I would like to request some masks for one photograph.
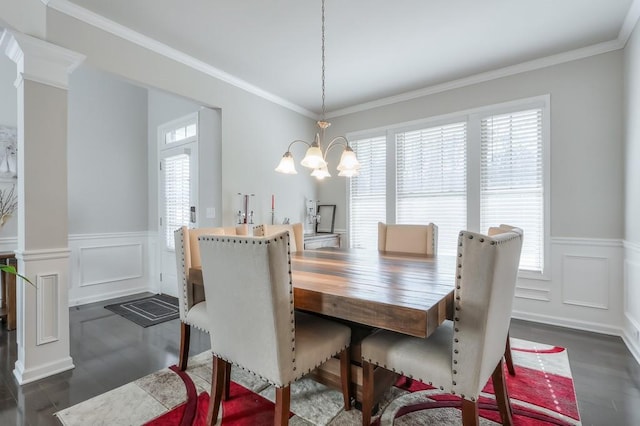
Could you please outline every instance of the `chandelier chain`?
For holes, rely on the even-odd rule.
[[[322,0],[322,26],[321,49],[322,55],[321,59],[322,65],[322,78],[321,76],[322,82],[322,121],[325,121],[325,0]]]

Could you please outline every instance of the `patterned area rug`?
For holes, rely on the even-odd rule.
[[[179,314],[178,298],[163,294],[158,294],[153,296],[105,306],[104,308],[113,312],[143,327],[147,327],[178,318]]]
[[[168,368],[56,413],[59,420],[66,426],[85,425],[203,425],[209,400],[211,369],[211,354],[207,352],[191,358],[187,372],[180,372],[175,368]],[[566,349],[516,339],[512,339],[513,358],[516,365],[516,376],[512,377],[505,373],[513,408],[515,425],[581,425]],[[397,425],[461,425],[460,399],[413,380],[409,386],[403,377],[387,392],[373,423],[380,426]],[[304,379],[292,385],[290,425],[361,425],[361,413],[355,409],[345,412],[342,406],[342,396],[340,392],[326,387],[310,379]],[[275,394],[274,388],[246,371],[234,368],[232,372],[232,384],[229,401],[223,402],[221,413],[221,425],[265,425],[272,424]],[[481,399],[480,424],[486,426],[501,424],[490,381],[483,391]]]

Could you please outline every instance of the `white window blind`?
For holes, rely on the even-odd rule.
[[[359,176],[350,178],[350,213],[349,217],[350,241],[350,246],[354,248],[362,248],[377,249],[377,221],[386,222],[386,136],[380,136],[374,138],[364,139],[352,142],[351,145],[361,165]]]
[[[164,192],[166,209],[164,217],[166,222],[164,225],[165,229],[165,242],[168,249],[175,249],[174,238],[174,231],[182,226],[188,225],[190,218],[190,158],[186,153],[164,158],[162,166],[164,174]]]
[[[405,132],[396,134],[396,165],[397,183],[396,222],[402,224],[427,224],[433,221],[438,227],[438,254],[455,254],[459,230],[467,228],[466,205],[466,122],[452,124]]]
[[[521,256],[520,269],[543,272],[544,258],[544,214],[542,112],[541,108],[493,116],[481,120],[481,158],[480,219],[481,229],[485,231],[490,227],[503,223],[521,227],[524,232],[524,242]]]

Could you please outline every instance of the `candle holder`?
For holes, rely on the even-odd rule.
[[[249,203],[250,197],[256,196],[253,194],[246,194],[238,193],[237,195],[241,196],[241,208],[236,215],[237,217],[238,224],[253,224],[254,214],[253,210],[249,210]]]

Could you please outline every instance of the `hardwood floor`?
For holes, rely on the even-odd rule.
[[[143,328],[103,308],[105,302],[70,308],[71,353],[76,369],[24,386],[18,386],[12,374],[16,357],[16,331],[8,332],[3,327],[0,332],[0,425],[58,425],[52,413],[85,400],[177,362],[179,341],[179,321],[175,320],[147,328]],[[567,347],[575,384],[583,425],[640,425],[640,368],[620,338],[520,321],[513,319],[510,336]],[[209,336],[192,328],[190,354],[194,355],[209,349]]]

